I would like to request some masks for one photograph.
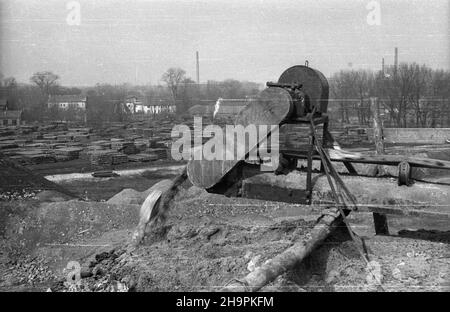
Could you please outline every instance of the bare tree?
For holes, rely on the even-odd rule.
[[[162,81],[166,82],[167,85],[172,95],[173,100],[176,107],[182,109],[177,101],[179,87],[185,78],[186,73],[183,69],[179,68],[169,68],[162,76]]]
[[[41,91],[45,96],[49,96],[50,95],[52,90],[58,85],[58,82],[59,76],[51,72],[47,71],[43,72],[38,72],[34,73],[32,77],[31,76],[30,81],[38,86]]]
[[[9,88],[17,88],[17,82],[15,78],[13,77],[8,77],[3,80],[3,83],[4,87]]]
[[[432,73],[432,81],[430,91],[432,99],[432,116],[431,127],[438,123],[442,125],[446,123],[447,125],[450,124],[450,110],[447,104],[450,98],[450,72],[442,70],[437,70]]]
[[[182,81],[181,88],[180,97],[181,97],[180,101],[181,111],[178,111],[183,113],[185,112],[193,105],[193,101],[194,97],[198,97],[197,91],[198,91],[196,82],[194,81],[190,78],[186,78]]]
[[[433,103],[425,98],[430,94],[431,89],[432,77],[432,70],[424,65],[420,66],[416,64],[413,64],[414,71],[413,74],[413,88],[410,95],[408,97],[411,103],[415,117],[415,121],[417,126],[426,127],[430,116],[433,121],[434,117],[432,114],[433,108]]]
[[[336,73],[332,76],[331,82],[331,94],[337,99],[339,99],[340,107],[341,122],[343,123],[345,122],[350,123],[350,114],[349,110],[348,101],[356,98],[356,91],[354,87],[356,82],[356,76],[354,71],[345,71],[341,70],[340,72]]]

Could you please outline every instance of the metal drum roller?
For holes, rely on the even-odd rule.
[[[303,117],[308,113],[312,112],[313,108],[316,107],[316,112],[320,115],[327,112],[329,90],[329,86],[326,78],[321,72],[307,66],[300,65],[296,65],[285,70],[280,77],[278,81],[279,84],[302,84],[301,90],[305,95],[305,107],[301,109],[297,108],[295,117]]]

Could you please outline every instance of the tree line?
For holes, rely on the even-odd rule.
[[[97,84],[93,87],[79,88],[60,86],[60,76],[50,71],[35,72],[30,78],[28,83],[19,83],[12,77],[3,77],[0,72],[0,98],[7,98],[8,110],[23,110],[23,117],[25,121],[65,120],[75,120],[79,112],[71,108],[62,110],[57,107],[48,107],[49,97],[57,95],[84,95],[88,98],[87,108],[89,119],[95,122],[114,121],[124,121],[130,112],[123,104],[129,97],[136,96],[146,105],[175,105],[177,114],[186,113],[189,108],[199,103],[210,104],[220,97],[227,98],[243,98],[256,95],[260,89],[260,85],[256,83],[231,79],[220,81],[212,81],[199,85],[190,78],[182,68],[170,68],[161,76],[161,83],[157,85],[136,86],[126,83],[118,85],[106,84]]]
[[[28,84],[20,84],[12,77],[4,77],[0,74],[1,97],[7,97],[8,109],[20,109],[24,111],[24,119],[28,121],[64,118],[57,108],[48,108],[48,97],[55,95],[85,95],[88,99],[88,111],[91,120],[104,121],[123,120],[130,112],[122,105],[128,97],[135,96],[147,105],[175,105],[177,114],[183,114],[191,107],[198,104],[212,105],[218,98],[241,99],[254,96],[263,88],[262,84],[232,79],[221,81],[210,80],[199,85],[180,68],[170,68],[161,76],[161,83],[157,85],[136,86],[129,84],[114,85],[108,84],[98,84],[92,87],[84,88],[65,87],[60,85],[59,76],[49,71],[37,72],[31,76]],[[450,126],[450,71],[432,69],[427,66],[414,63],[402,63],[396,68],[389,66],[384,71],[358,70],[342,70],[329,77],[330,89],[330,101],[329,108],[331,117],[340,122],[366,124],[370,123],[369,97],[377,97],[382,108],[381,114],[386,124],[397,127],[419,126],[424,127]],[[74,112],[66,112],[67,117],[74,116]]]
[[[427,66],[414,63],[401,63],[397,68],[389,67],[382,71],[375,72],[368,70],[343,70],[333,75],[330,80],[330,98],[335,99],[331,102],[341,122],[349,123],[354,122],[367,125],[370,121],[370,97],[376,97],[382,109],[380,113],[386,124],[396,127],[433,127],[450,125],[450,71],[432,69]]]

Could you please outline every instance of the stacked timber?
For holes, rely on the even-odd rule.
[[[88,142],[90,138],[90,135],[88,134],[74,134],[73,136],[73,140],[77,142]]]
[[[142,135],[145,137],[151,137],[153,134],[153,130],[150,128],[146,128],[142,129]]]
[[[148,150],[147,148],[147,153],[156,155],[158,158],[159,159],[167,159],[169,155],[168,156],[169,151],[168,149],[162,148],[149,148]]]
[[[16,148],[20,147],[13,141],[1,141],[0,144],[0,150],[15,148]]]
[[[47,145],[43,143],[39,143],[33,142],[34,143],[27,144],[23,147],[29,149],[34,149],[45,148],[46,146]]]
[[[57,162],[61,162],[68,161],[76,159],[77,158],[74,158],[70,156],[59,154],[55,154],[54,157]]]
[[[96,150],[88,153],[88,154],[92,165],[108,165],[112,164],[112,155],[116,152],[112,150]]]
[[[135,154],[139,152],[139,151],[136,147],[133,141],[126,141],[122,139],[111,139],[111,149],[121,152],[128,155],[131,154]]]
[[[29,161],[30,160],[19,155],[10,155],[12,156],[7,155],[9,158],[10,159],[17,162],[22,165],[27,165],[32,163]]]
[[[153,148],[157,148],[157,142],[161,141],[163,139],[160,137],[156,136],[150,139],[149,140],[149,147]]]
[[[32,139],[35,140],[39,139],[43,139],[43,134],[40,132],[36,132],[32,134]]]
[[[141,151],[142,151],[148,148],[150,144],[148,139],[138,139],[134,141],[135,146]]]
[[[86,151],[88,154],[92,152],[104,150],[106,150],[106,149],[99,145],[90,145],[92,146],[87,146]]]
[[[15,133],[15,131],[10,129],[5,128],[1,128],[3,129],[0,129],[0,137],[9,136],[14,135]]]
[[[96,150],[107,149],[111,149],[111,142],[106,140],[98,140],[100,141],[95,141],[91,143],[92,144],[88,146],[88,150]]]
[[[1,152],[2,155],[10,157],[12,156],[16,156],[18,151],[18,148],[13,148],[11,149],[2,149]],[[18,156],[21,157],[23,156]]]
[[[84,144],[80,142],[71,142],[66,145],[69,147],[84,147]]]
[[[73,147],[68,147],[64,148],[60,148],[55,150],[55,156],[57,160],[69,160],[78,159],[80,152],[84,149]]]
[[[135,134],[137,135],[133,135],[129,137],[129,140],[134,141],[140,139],[144,138],[143,137],[142,135]]]
[[[32,149],[21,149],[15,153],[18,155],[26,156],[27,157],[35,155],[44,154],[51,154],[50,150],[49,150],[45,148],[36,148]]]
[[[140,150],[136,147],[134,143],[133,143],[125,145],[123,148],[122,147],[119,151],[127,155],[135,154],[139,153]]]
[[[52,162],[56,162],[56,158],[46,150],[42,149],[43,150],[34,150],[18,152],[17,155],[20,156],[25,159],[29,162],[35,164],[48,163]]]
[[[52,134],[44,134],[43,137],[44,140],[49,140],[53,141],[57,140],[57,136],[56,136]]]
[[[32,155],[28,157],[32,163],[36,164],[47,163],[51,163],[56,162],[56,158],[54,156],[47,154],[35,154],[37,155]]]
[[[58,135],[57,136],[57,141],[60,142],[64,141],[67,142],[73,140],[73,135],[69,134],[60,134]]]
[[[20,133],[23,134],[28,134],[32,133],[36,131],[38,127],[36,126],[29,126],[24,125],[20,126]]]
[[[158,155],[154,154],[150,154],[142,153],[141,154],[131,155],[128,156],[128,160],[134,162],[144,162],[153,161],[159,159]]]
[[[19,138],[14,140],[15,141],[15,145],[16,144],[19,146],[23,146],[28,143],[30,143],[30,140],[28,139],[23,138]]]
[[[124,139],[112,138],[111,139],[111,149],[118,150],[119,150],[126,144],[130,142],[125,142],[125,140]]]
[[[169,148],[171,145],[171,141],[169,140],[165,140],[161,141],[157,141],[155,145],[156,148]]]
[[[116,165],[116,164],[120,164],[128,162],[128,156],[122,153],[114,153],[110,156],[112,156],[111,160],[111,164]]]
[[[87,134],[92,132],[92,129],[90,128],[68,128],[69,133],[70,132],[83,134]]]

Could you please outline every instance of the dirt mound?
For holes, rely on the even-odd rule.
[[[157,186],[162,189],[166,189],[172,182],[172,180],[168,179],[163,179],[165,180],[161,180],[151,187],[144,191],[140,193],[141,199],[142,197],[142,201],[141,203],[147,198],[149,194],[155,190],[155,185],[159,185]]]
[[[217,290],[235,277],[243,276],[268,259],[288,248],[294,241],[305,238],[312,224],[302,220],[278,221],[267,219],[264,225],[257,227],[253,225],[241,225],[238,219],[213,219],[205,217],[200,219],[192,218],[170,223],[151,232],[143,246],[132,253],[126,253],[122,248],[101,255],[87,265],[94,276],[83,280],[84,287],[93,290],[99,290],[98,285],[113,285],[119,283],[125,284],[127,289],[134,289],[138,291],[188,291]]]
[[[116,194],[107,201],[107,203],[118,205],[122,205],[135,204],[141,205],[145,200],[151,192],[157,188],[156,186],[164,188],[173,182],[169,179],[165,179],[158,182],[151,187],[144,191],[140,192],[130,188],[124,189],[120,192]]]
[[[118,205],[125,205],[134,204],[141,205],[145,200],[151,192],[155,191],[155,187],[165,189],[168,185],[172,183],[172,180],[165,179],[158,182],[151,187],[144,191],[140,192],[130,188],[124,189],[106,201],[108,203]],[[207,198],[214,195],[209,194],[203,189],[193,186],[186,188],[181,188],[177,194],[175,199],[186,200],[198,200],[203,198]]]
[[[142,196],[141,192],[139,192],[133,189],[127,188],[128,189],[123,189],[123,190],[112,197],[106,202],[108,203],[117,205],[138,204],[142,204]]]

